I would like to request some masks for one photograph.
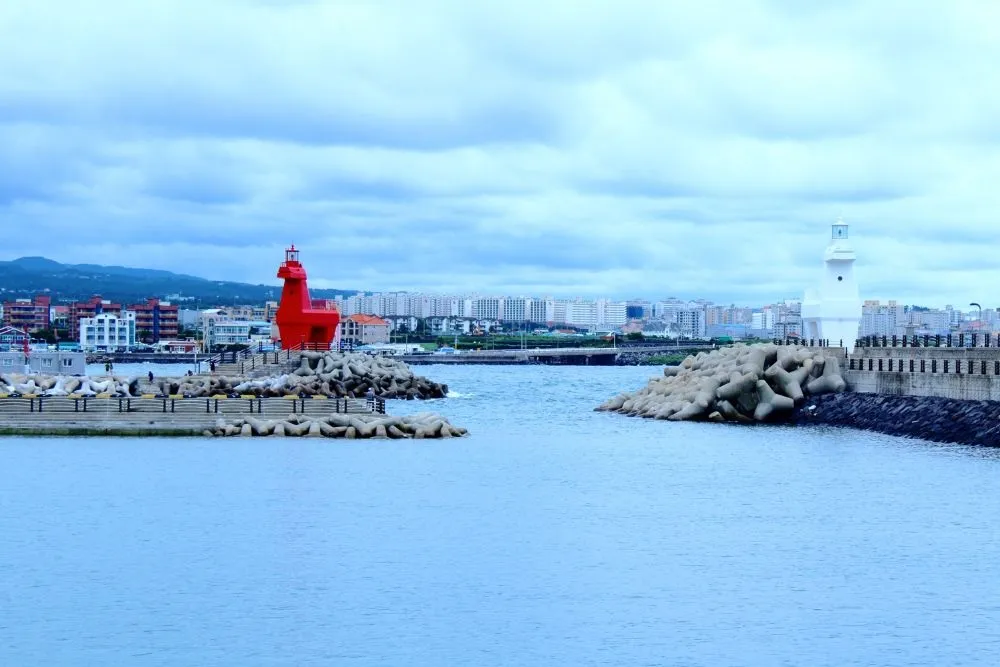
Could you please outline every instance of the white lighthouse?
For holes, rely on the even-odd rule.
[[[853,266],[856,256],[849,240],[848,225],[839,221],[832,226],[831,240],[824,254],[825,268],[819,288],[807,290],[802,305],[803,339],[826,339],[832,347],[842,345],[852,352],[858,335],[862,311],[858,288],[854,277]]]

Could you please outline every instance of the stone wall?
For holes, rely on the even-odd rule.
[[[1000,348],[869,347],[858,349],[845,360],[842,372],[850,390],[854,392],[894,395],[927,396],[966,400],[1000,400]]]
[[[1000,377],[993,376],[897,372],[845,370],[842,374],[851,392],[914,396],[929,396],[965,400],[987,400],[1000,401]]]

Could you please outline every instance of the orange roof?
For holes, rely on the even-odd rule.
[[[355,314],[357,315],[352,315],[347,319],[349,319],[357,324],[364,325],[369,325],[388,326],[389,323],[385,320],[376,316]]]

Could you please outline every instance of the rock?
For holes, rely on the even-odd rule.
[[[809,398],[807,402],[795,410],[790,419],[791,423],[840,426],[932,441],[1000,447],[1000,422],[998,418],[997,403],[992,401],[970,401],[933,397],[867,394],[861,393],[831,393]]]

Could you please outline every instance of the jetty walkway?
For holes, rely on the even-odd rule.
[[[312,415],[385,413],[385,402],[377,397],[371,405],[367,399],[336,399],[319,396],[303,397],[259,398],[248,395],[235,397],[221,395],[205,398],[188,398],[181,396],[150,396],[122,398],[108,396],[88,397],[79,396],[61,397],[26,396],[0,398],[0,435],[198,435],[213,427],[219,418],[231,418],[239,416],[267,418],[284,418],[291,414]]]

